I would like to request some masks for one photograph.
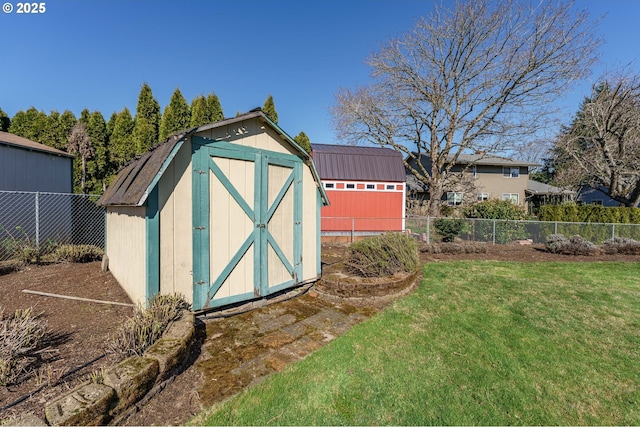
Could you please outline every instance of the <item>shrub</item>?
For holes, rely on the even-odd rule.
[[[561,234],[552,234],[547,236],[545,246],[547,250],[552,253],[564,253],[569,244],[569,240],[565,236]]]
[[[345,265],[346,269],[352,273],[365,277],[379,277],[392,275],[396,273],[407,272],[411,273],[416,271],[419,265],[418,244],[416,240],[400,233],[385,233],[385,234],[364,239],[351,245]]]
[[[585,239],[581,236],[577,235],[571,236],[568,240],[564,235],[558,234],[552,234],[547,237],[546,245],[545,245],[548,251],[553,253],[571,255],[594,255],[599,250],[595,244]]]
[[[606,240],[603,244],[602,247],[603,252],[610,254],[640,255],[640,242],[636,241],[637,240],[621,237],[615,237],[615,238]]]
[[[42,320],[40,315],[33,315],[32,308],[20,310],[16,310],[12,316],[4,316],[4,309],[0,307],[0,385],[5,386],[14,382],[25,367],[25,361],[31,351],[37,348],[41,340],[46,333],[47,325],[46,321]]]
[[[53,254],[58,261],[63,261],[75,263],[82,263],[89,262],[101,259],[103,253],[102,249],[94,245],[60,245]]]
[[[107,344],[108,351],[117,355],[120,360],[135,355],[139,356],[159,339],[171,322],[179,319],[183,310],[190,309],[190,305],[181,295],[163,295],[159,294],[150,299],[147,308],[138,305],[133,317],[127,319],[114,336],[109,338]]]
[[[442,218],[438,218],[434,220],[434,226],[436,230],[442,237],[442,242],[453,242],[458,235],[467,231],[467,222],[463,219]]]
[[[520,221],[527,219],[527,214],[522,207],[507,200],[495,200],[495,199],[477,203],[464,209],[464,214],[466,218],[481,219],[495,219],[495,236],[493,236],[494,230],[494,222],[484,221],[475,224],[475,232],[483,239],[487,241],[493,240],[497,243],[501,244],[520,239],[528,238],[525,226]]]

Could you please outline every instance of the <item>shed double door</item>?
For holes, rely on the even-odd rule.
[[[192,142],[194,149],[193,197],[194,287],[194,310],[220,306],[264,296],[298,284],[302,269],[302,162],[297,156],[194,137]]]

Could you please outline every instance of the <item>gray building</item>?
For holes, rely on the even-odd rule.
[[[71,193],[73,184],[73,156],[67,153],[7,132],[0,132],[0,191],[15,191]]]

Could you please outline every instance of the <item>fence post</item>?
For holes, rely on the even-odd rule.
[[[494,246],[496,243],[496,221],[494,218],[492,221],[493,230],[492,234],[493,244]]]
[[[40,232],[39,228],[40,224],[39,213],[39,192],[35,192],[35,235],[36,257],[36,261],[39,265],[40,261]]]
[[[426,232],[427,242],[425,243],[429,244],[430,242],[430,216],[427,216],[426,221]]]
[[[615,225],[613,222],[612,226],[612,230],[611,239],[614,239],[615,237]]]
[[[558,221],[554,222],[554,234],[557,234],[557,229],[558,223],[556,222]]]

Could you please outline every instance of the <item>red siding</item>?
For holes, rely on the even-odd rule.
[[[386,191],[333,191],[327,188],[326,192],[331,205],[323,207],[321,211],[321,230],[326,231],[352,231],[352,222],[351,218],[355,218],[355,231],[402,231],[402,223],[403,193]]]

